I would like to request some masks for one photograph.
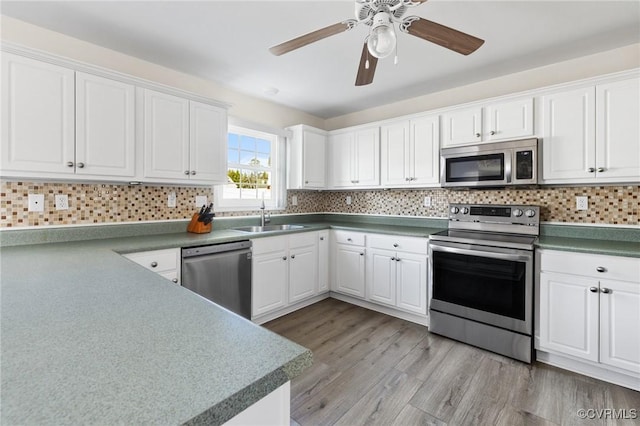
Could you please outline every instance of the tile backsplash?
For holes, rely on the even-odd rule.
[[[640,186],[631,186],[569,187],[544,187],[529,189],[471,190],[424,189],[414,190],[314,191],[289,191],[287,208],[277,213],[304,213],[327,212],[410,216],[447,217],[447,204],[464,202],[488,204],[529,204],[541,206],[542,221],[586,224],[639,225]],[[47,183],[3,181],[0,185],[0,228],[34,226],[92,224],[180,219],[188,219],[197,208],[194,200],[197,195],[206,195],[209,200],[213,200],[213,191],[207,187],[133,186],[117,184]],[[45,213],[28,212],[28,193],[45,193]],[[67,194],[69,198],[69,209],[56,211],[54,199],[55,194]],[[576,211],[575,196],[587,196],[589,200],[589,209],[585,211]],[[259,211],[219,212],[218,216],[257,215]],[[176,192],[177,204],[175,208],[167,208],[167,198],[171,192]],[[425,197],[429,197],[431,206],[424,207]],[[297,197],[297,206],[291,204],[293,194]],[[346,204],[347,195],[351,197],[351,204]]]

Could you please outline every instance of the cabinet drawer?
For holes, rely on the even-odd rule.
[[[289,248],[294,248],[315,245],[318,239],[318,232],[304,232],[302,233],[291,234],[289,237]]]
[[[278,236],[252,239],[252,250],[255,255],[263,254],[282,251],[286,251],[288,243],[288,236],[284,235],[282,236]]]
[[[173,270],[177,270],[179,266],[179,253],[178,249],[168,249],[162,250],[126,254],[125,257],[138,264],[154,272],[163,272]]]
[[[346,231],[333,231],[334,233],[335,242],[340,244],[344,244],[358,246],[365,246],[365,234],[361,233]]]
[[[634,258],[580,253],[560,251],[541,251],[541,271],[555,272],[599,278],[624,281],[640,282],[640,259]],[[603,272],[599,272],[597,268],[603,268]]]
[[[368,234],[368,245],[372,248],[410,252],[420,254],[427,254],[427,250],[428,240],[425,238],[420,238],[401,236],[384,235],[374,234]]]

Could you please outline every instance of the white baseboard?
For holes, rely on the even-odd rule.
[[[365,308],[386,314],[395,317],[422,325],[427,326],[429,325],[429,317],[410,313],[387,307],[376,304],[370,302],[332,291],[330,293],[330,297]]]
[[[256,317],[252,318],[252,322],[260,325],[275,319],[293,312],[305,307],[313,304],[330,297],[328,292],[310,298],[286,307],[282,309],[275,311]]]

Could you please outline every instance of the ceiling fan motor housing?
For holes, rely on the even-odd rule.
[[[407,4],[406,0],[356,0],[355,5],[355,16],[358,21],[367,25],[372,25],[374,16],[380,12],[386,12],[398,19],[402,17],[406,10]]]

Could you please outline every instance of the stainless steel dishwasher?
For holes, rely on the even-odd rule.
[[[251,241],[240,241],[238,242],[228,243],[182,249],[182,268],[181,272],[182,286],[246,318],[251,319]]]

